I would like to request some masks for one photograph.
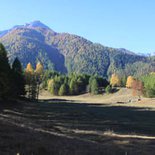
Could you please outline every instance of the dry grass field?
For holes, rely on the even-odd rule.
[[[113,94],[108,94],[110,95],[105,94],[103,95],[93,95],[87,94],[75,96],[51,96],[49,92],[44,91],[41,93],[39,98],[42,99],[50,99],[54,100],[56,99],[65,100],[77,103],[95,103],[110,106],[121,106],[138,107],[142,107],[155,108],[155,98],[144,98],[143,96],[141,101],[138,101],[138,97],[132,95],[132,90],[125,88],[121,88],[119,91]],[[128,101],[131,100],[131,102]]]
[[[53,97],[44,92],[40,95],[40,101],[35,103],[27,102],[20,102],[16,103],[12,102],[5,104],[1,103],[0,110],[0,155],[15,155],[18,153],[21,155],[140,155],[155,155],[155,105],[154,99],[146,99],[144,98],[139,102],[137,102],[135,97],[133,102],[127,103],[131,96],[132,98],[130,90],[123,89],[112,95],[107,95],[91,96],[88,94],[78,96],[66,97]]]

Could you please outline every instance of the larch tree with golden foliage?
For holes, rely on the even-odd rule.
[[[32,92],[33,88],[32,90],[33,78],[34,70],[31,64],[32,63],[28,63],[26,68],[25,71],[26,85],[27,85],[26,88],[29,100],[30,99],[34,98],[32,97],[33,95],[32,96],[33,93]]]
[[[27,83],[28,97],[31,101],[32,100],[38,99],[40,87],[41,81],[42,83],[43,75],[43,66],[40,62],[38,63],[37,63],[35,71],[33,68],[31,64],[32,63],[28,63],[26,68],[25,73]]]
[[[37,90],[36,99],[38,99],[40,87],[40,85],[43,79],[43,66],[39,61],[36,66],[35,74],[37,86]]]
[[[116,74],[112,74],[110,81],[110,83],[113,87],[118,86],[120,86],[121,82],[119,76]]]
[[[55,80],[52,79],[48,80],[47,85],[48,87],[48,91],[51,91],[51,86],[53,85],[54,81]]]
[[[31,64],[32,63],[28,63],[26,68],[25,71],[26,82],[27,86],[27,90],[28,98],[31,100],[35,100],[37,96],[37,84],[35,72]]]
[[[43,66],[40,62],[38,63],[37,63],[35,72],[36,74],[41,75],[43,72]]]
[[[132,88],[133,83],[135,80],[136,79],[132,76],[128,76],[126,84],[127,89],[128,88]]]
[[[31,64],[32,63],[28,63],[25,71],[27,74],[33,74],[34,72],[34,70]]]

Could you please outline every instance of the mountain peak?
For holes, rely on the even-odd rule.
[[[0,38],[4,36],[13,30],[15,30],[23,28],[27,28],[32,29],[41,28],[49,30],[52,32],[54,33],[52,34],[56,34],[56,32],[54,31],[46,25],[41,22],[42,21],[36,20],[35,21],[28,23],[27,23],[23,25],[16,25],[14,26],[10,29],[2,31],[0,31]]]
[[[34,21],[26,24],[25,26],[28,27],[39,27],[43,28],[50,29],[50,28],[38,20]]]

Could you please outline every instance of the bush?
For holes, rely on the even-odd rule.
[[[148,74],[150,75],[146,75],[141,78],[142,81],[144,85],[144,95],[147,97],[153,97],[151,98],[155,97],[155,75],[153,74]]]
[[[105,91],[107,94],[112,93],[112,89],[111,85],[108,85],[105,89]]]
[[[151,98],[155,97],[155,89],[146,89],[144,92],[145,96]]]

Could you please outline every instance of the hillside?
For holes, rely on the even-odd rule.
[[[80,73],[97,74],[103,76],[109,75],[115,71],[121,75],[128,74],[132,74],[137,75],[146,73],[154,70],[154,66],[155,66],[153,58],[148,58],[144,56],[137,55],[134,53],[124,49],[119,49],[111,48],[104,46],[100,44],[93,43],[86,39],[79,36],[66,33],[58,33],[54,31],[39,21],[35,21],[26,25],[16,26],[9,30],[1,31],[0,34],[0,40],[5,46],[8,52],[10,63],[12,63],[15,57],[18,57],[22,63],[24,67],[30,62],[34,65],[39,61],[41,61],[46,69],[50,69],[65,73],[75,72]]]

